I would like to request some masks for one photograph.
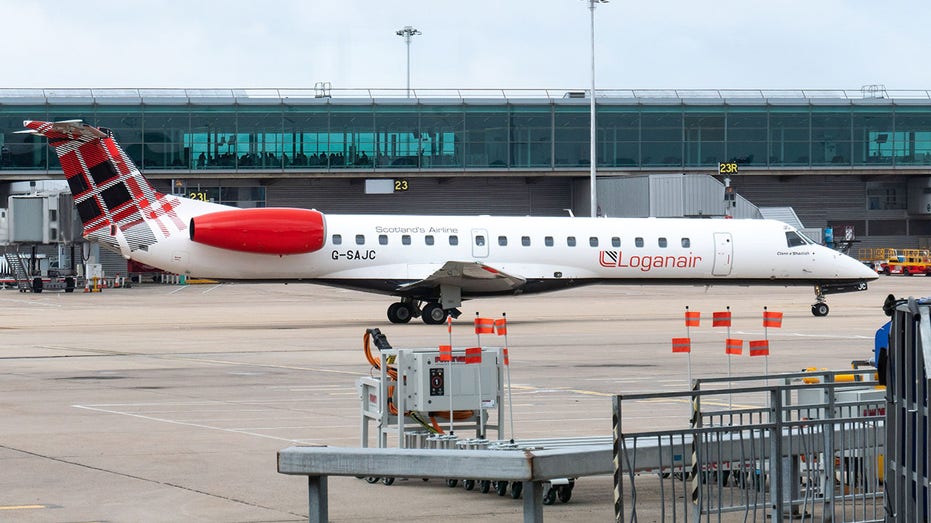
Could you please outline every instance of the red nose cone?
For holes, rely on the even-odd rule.
[[[192,218],[190,228],[190,237],[192,241],[224,249],[243,252],[280,255],[309,253],[319,250],[325,243],[325,223],[323,214],[314,210],[286,208],[258,208],[256,209],[240,209],[211,213]]]

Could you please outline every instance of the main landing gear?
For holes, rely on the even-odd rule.
[[[398,324],[408,323],[414,317],[420,317],[425,324],[432,325],[439,325],[446,321],[448,316],[456,318],[461,314],[459,310],[454,308],[450,309],[443,309],[441,305],[437,302],[428,302],[421,307],[411,299],[404,298],[400,301],[392,304],[387,308],[387,316],[390,322]]]

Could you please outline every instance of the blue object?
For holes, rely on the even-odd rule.
[[[886,323],[876,331],[874,345],[874,353],[873,366],[879,366],[880,351],[884,349],[888,349],[891,329],[891,321]]]

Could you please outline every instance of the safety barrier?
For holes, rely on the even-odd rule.
[[[787,517],[809,517],[824,521],[870,522],[883,520],[882,464],[885,438],[883,420],[886,403],[870,381],[835,382],[839,372],[821,372],[816,384],[801,383],[810,373],[725,379],[697,380],[692,392],[622,395],[614,397],[615,447],[615,519],[620,522],[643,519],[666,521],[736,520],[743,521],[775,521]],[[687,399],[693,405],[693,417],[688,427],[664,431],[625,432],[623,424],[625,407],[637,402],[680,401]],[[734,389],[732,381],[757,383],[753,386]],[[781,382],[773,386],[764,385],[765,380]],[[871,377],[871,369],[859,372]]]
[[[929,444],[931,429],[929,422],[929,401],[931,393],[931,298],[916,299],[910,298],[893,304],[888,363],[886,368],[887,397],[889,409],[887,416],[886,437],[890,443],[886,463],[888,480],[885,485],[888,502],[889,519],[893,521],[931,521],[931,488],[928,483],[931,472],[931,450]]]

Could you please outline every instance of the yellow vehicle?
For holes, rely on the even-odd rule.
[[[893,249],[887,249],[887,251],[892,251],[896,255],[888,257],[887,261],[883,264],[882,271],[886,274],[900,274],[908,276],[918,274],[931,275],[931,253],[926,249],[902,249],[899,254]]]

